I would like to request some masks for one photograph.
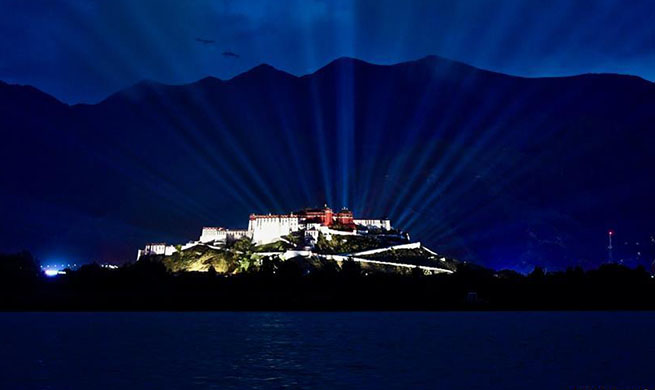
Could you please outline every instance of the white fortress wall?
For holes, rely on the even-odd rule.
[[[148,255],[163,255],[167,256],[171,255],[177,251],[173,245],[168,245],[164,243],[150,243],[146,244],[143,250],[138,250],[137,255],[137,261],[141,256]]]
[[[391,221],[388,219],[353,219],[353,222],[357,225],[361,225],[361,226],[378,228],[387,230],[391,230]]]
[[[420,266],[408,264],[383,261],[366,259],[353,256],[336,255],[318,254],[313,254],[318,257],[340,262],[347,261],[353,261],[363,263],[367,263],[383,265],[405,268],[409,268],[413,269],[416,268],[434,273],[453,273],[452,270],[445,269],[437,267],[424,266]]]
[[[249,229],[252,233],[252,239],[257,245],[273,242],[277,240],[282,236],[290,234],[292,232],[299,230],[300,222],[298,217],[287,215],[281,216],[263,216],[250,220],[249,225]]]
[[[227,235],[225,229],[218,227],[203,227],[201,235],[199,239],[200,242],[204,243],[218,241],[225,241]]]
[[[394,249],[394,250],[405,249],[418,249],[422,248],[421,242],[416,242],[412,243],[396,245],[383,248],[374,249],[360,252],[353,253],[352,256],[362,256],[374,254],[383,252],[388,251]]]
[[[228,229],[230,230],[226,230],[226,240],[229,241],[236,241],[244,237],[250,237],[250,233],[248,230],[242,229]]]
[[[216,242],[225,243],[231,241],[235,241],[240,239],[244,237],[249,237],[251,233],[247,230],[243,229],[226,229],[218,227],[204,227],[201,235],[199,239],[200,243],[207,243]]]
[[[350,236],[357,235],[357,232],[355,231],[346,231],[330,229],[327,229],[325,233],[326,234],[333,235],[337,235]]]
[[[148,243],[150,244],[146,244],[144,250],[144,254],[157,254],[155,255],[165,254],[166,250],[166,244],[164,243]]]

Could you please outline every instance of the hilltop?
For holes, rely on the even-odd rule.
[[[147,244],[137,254],[137,261],[160,261],[169,272],[209,272],[229,275],[247,272],[273,272],[291,263],[303,270],[304,274],[330,269],[336,272],[348,266],[356,266],[364,272],[386,272],[402,274],[417,273],[429,275],[454,272],[459,262],[439,255],[418,242],[412,242],[408,233],[393,228],[390,220],[382,218],[356,218],[350,210],[345,209],[335,212],[326,205],[322,208],[307,208],[287,214],[250,214],[248,229],[228,229],[221,227],[204,227],[198,240],[191,241],[183,245],[169,245],[160,242]]]
[[[406,274],[417,272],[424,274],[451,273],[456,270],[458,261],[441,256],[417,243],[392,245],[382,242],[367,251],[343,252],[343,247],[356,247],[362,244],[350,237],[333,240],[337,243],[327,243],[311,251],[302,250],[291,245],[286,241],[277,241],[268,245],[255,246],[247,239],[243,239],[231,245],[220,247],[203,244],[199,244],[178,251],[170,255],[147,255],[140,260],[162,262],[169,272],[215,272],[221,274],[237,274],[245,272],[259,272],[266,269],[276,270],[288,263],[295,263],[305,274],[328,269],[341,270],[345,264],[354,263],[365,272],[376,272]]]

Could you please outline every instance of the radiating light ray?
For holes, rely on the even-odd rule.
[[[159,122],[162,128],[171,129],[170,135],[178,139],[179,144],[190,158],[196,161],[199,167],[210,170],[210,177],[217,181],[224,184],[224,189],[231,193],[235,200],[243,202],[253,202],[258,205],[259,201],[251,193],[248,187],[244,186],[238,192],[234,188],[239,188],[238,183],[230,183],[225,179],[231,177],[229,171],[225,170],[220,173],[215,170],[213,165],[208,165],[205,160],[198,158],[199,152],[198,148],[190,141],[194,139],[193,135],[184,130],[189,128],[193,125],[185,121],[185,116],[172,115],[175,111],[174,105],[167,103],[162,99],[158,102],[163,108],[164,115],[158,118],[152,118],[155,122]],[[125,176],[132,178],[136,181],[141,180],[143,173],[134,172],[135,169],[140,169],[144,166],[156,173],[159,180],[151,185],[152,191],[160,196],[175,194],[180,196],[166,197],[175,205],[191,200],[193,196],[179,193],[175,185],[168,180],[166,175],[156,171],[129,149],[119,144],[110,149],[115,153],[120,151],[120,156],[111,159],[109,163],[116,161],[134,161],[129,167],[121,165],[114,164],[115,168],[121,170]],[[166,187],[166,191],[156,191],[162,185]],[[207,216],[207,211],[201,213],[199,217]]]
[[[337,145],[337,154],[340,158],[337,162],[337,168],[340,175],[340,207],[350,207],[353,197],[351,183],[351,178],[355,169],[354,160],[355,142],[357,130],[355,126],[355,105],[359,103],[356,101],[355,66],[352,61],[342,61],[342,66],[337,66],[337,83],[336,87],[337,97],[336,107]],[[345,29],[334,31],[339,38],[338,42],[342,43],[346,47],[341,47],[340,51],[352,54],[354,50],[354,31],[355,21],[352,14]]]
[[[499,123],[503,123],[507,116],[508,117],[510,115],[508,114],[514,110],[510,110],[506,112],[505,115],[500,116],[496,122]],[[515,99],[515,101],[520,101],[524,99],[528,98],[528,96],[517,96]],[[501,101],[504,101],[504,99],[501,99]],[[455,176],[454,174],[453,177]],[[426,188],[425,186],[424,189]]]
[[[369,104],[365,113],[364,127],[369,131],[358,131],[360,145],[365,144],[367,147],[360,146],[361,150],[366,150],[366,155],[371,156],[369,160],[370,164],[368,167],[363,166],[360,172],[365,173],[357,180],[359,184],[356,197],[358,197],[353,210],[358,216],[364,212],[388,215],[387,206],[390,200],[379,194],[372,196],[369,195],[372,186],[374,166],[376,162],[384,134],[386,134],[386,129],[383,124],[390,114],[390,110],[383,110],[377,106],[372,106]],[[395,85],[384,80],[378,80],[383,87],[378,93],[379,95],[388,97],[389,101],[393,100],[392,93]],[[401,53],[405,48],[407,43],[404,36],[400,36],[395,40],[388,44],[395,47],[388,50],[392,53]],[[410,28],[412,22],[411,17],[411,11],[405,14],[397,17],[396,21],[402,20],[405,27],[400,29],[406,30]],[[359,156],[355,155],[356,163],[364,164],[367,160]],[[360,14],[356,17],[367,17]],[[371,65],[373,66],[384,67],[380,65]]]
[[[403,150],[409,148],[417,143],[419,131],[424,124],[425,116],[425,111],[430,107],[429,105],[439,92],[434,90],[434,85],[438,83],[439,76],[433,76],[430,83],[426,88],[420,101],[421,103],[420,107],[416,110],[413,118],[409,123],[408,128],[413,129],[405,139]],[[410,174],[405,178],[408,184],[404,189],[394,196],[395,200],[390,210],[390,215],[396,215],[398,208],[403,204],[407,203],[406,197],[421,172],[422,167],[431,156],[438,144],[438,141],[429,142],[425,143],[426,140],[422,140],[427,149],[418,158],[419,164],[412,164],[413,169],[407,170]],[[451,100],[450,108],[446,112],[456,112],[460,104],[461,92],[455,98]],[[444,130],[445,126],[439,126],[431,136],[437,139]],[[473,81],[473,77],[467,77],[460,91],[466,90],[468,85]],[[410,156],[406,154],[404,159],[399,162],[397,167],[403,166],[407,164]],[[436,70],[435,68],[434,72],[441,72],[447,73],[447,68],[445,71],[442,69]],[[417,158],[413,154],[410,158]]]
[[[276,123],[272,123],[271,126],[281,129],[287,149],[283,155],[290,157],[292,164],[292,171],[285,172],[285,177],[293,177],[304,196],[305,201],[303,205],[296,205],[296,207],[304,207],[316,201],[311,193],[310,184],[310,180],[313,174],[311,167],[303,161],[302,154],[308,152],[297,141],[290,124],[296,118],[285,102],[289,99],[285,99],[289,91],[285,89],[281,90],[273,88],[275,86],[272,82],[266,90],[273,93],[268,94],[269,100],[277,116]],[[271,49],[268,47],[262,47],[258,40],[253,40],[254,47],[257,52],[265,52]],[[300,85],[303,82],[295,76],[289,74],[290,82],[293,86],[292,89]],[[284,199],[280,199],[277,203],[287,205],[288,201]],[[279,212],[283,212],[287,209],[278,207]]]
[[[431,199],[441,195],[445,191],[445,187],[452,182],[469,163],[474,160],[477,154],[484,150],[484,146],[493,139],[493,134],[488,131],[482,131],[483,137],[473,143],[474,147],[472,150],[467,150],[467,159],[463,160],[457,159],[461,161],[455,168],[455,171],[445,175],[443,170],[457,158],[456,154],[460,151],[462,145],[468,141],[462,137],[458,137],[451,145],[448,151],[433,170],[437,172],[439,179],[445,176],[446,181],[441,183],[438,188],[435,189],[430,186],[424,185],[410,202],[412,206],[419,202],[425,202],[424,196],[428,191],[433,193]],[[470,130],[479,124],[492,123],[503,124],[522,108],[524,102],[529,100],[534,94],[536,86],[525,90],[518,96],[513,96],[514,92],[505,91],[501,96],[493,96],[498,98],[498,105],[492,105],[488,100],[476,117],[470,117],[468,122],[463,125],[460,130],[461,134],[475,134]],[[428,160],[427,152],[418,167],[422,167]],[[514,102],[501,111],[498,110],[508,101]],[[398,219],[403,223],[411,224],[404,220],[405,216],[402,216]],[[494,110],[499,111],[495,114]]]
[[[174,128],[178,130],[175,134],[180,141],[180,145],[184,147],[189,155],[195,157],[199,155],[204,156],[205,159],[195,158],[196,162],[202,167],[209,170],[212,179],[223,184],[223,189],[228,190],[235,199],[245,204],[249,203],[254,204],[260,207],[264,204],[251,190],[249,186],[236,180],[233,172],[226,168],[224,169],[221,163],[212,157],[212,150],[202,146],[207,140],[201,139],[196,136],[199,133],[192,130],[195,126],[182,114],[176,113],[176,107],[175,103],[167,103],[161,99],[159,104],[162,104],[167,115],[176,114],[167,118],[167,123],[172,123]]]
[[[335,194],[333,187],[334,180],[329,167],[329,161],[327,146],[327,141],[325,133],[323,114],[323,103],[320,98],[316,84],[312,83],[309,84],[310,94],[310,101],[313,112],[314,123],[313,132],[315,134],[316,144],[316,148],[319,153],[319,159],[322,172],[323,189],[325,196],[325,201],[329,204],[334,204]]]
[[[502,123],[504,122],[504,120],[501,116],[501,118],[498,118],[497,122]],[[515,98],[519,101],[526,97],[522,97],[520,96]],[[507,114],[503,116],[505,117],[509,116],[507,115]],[[415,172],[418,171],[417,169]],[[426,188],[428,187],[423,187]],[[504,100],[503,98],[502,100]]]
[[[282,109],[278,102],[279,100],[277,97],[271,96],[270,99],[276,109],[277,117],[279,125],[282,128],[285,140],[285,144],[287,147],[287,153],[292,159],[294,172],[290,172],[287,174],[291,177],[296,177],[304,196],[306,204],[309,204],[313,200],[309,188],[308,177],[310,177],[310,173],[305,169],[306,165],[302,164],[301,158],[298,152],[303,150],[302,146],[297,143],[294,139],[293,134],[286,118],[289,113]]]
[[[499,41],[503,38],[503,34],[508,35],[507,31],[501,29],[497,29],[500,34],[496,35],[489,33],[484,35],[482,47],[486,49],[478,53],[478,58],[487,56],[490,51],[497,46]],[[516,13],[518,12],[516,7],[509,8],[505,3],[505,9],[500,10],[500,19],[499,17],[496,24],[506,25],[515,18]],[[461,93],[450,106],[449,112],[452,112],[447,119],[443,122],[446,125],[441,126],[441,129],[448,128],[448,124],[452,119],[457,111],[457,107],[461,104],[460,101]],[[406,204],[405,198],[406,192],[398,197],[395,204],[392,207],[391,215],[395,215],[396,211],[401,204]],[[467,85],[472,82],[476,76],[474,72],[462,83],[464,87],[460,90],[468,90]],[[451,152],[445,156],[442,167],[446,166],[455,153]],[[436,141],[428,152],[423,154],[421,161],[426,161],[433,148],[436,147]],[[416,179],[420,170],[415,168],[409,182],[413,183]],[[466,131],[460,129],[458,139],[463,139],[468,135]],[[442,175],[442,169],[438,169],[437,177]],[[413,204],[419,199],[419,196],[415,196]],[[459,149],[451,146],[450,151]],[[457,140],[453,144],[458,145]],[[411,188],[411,186],[406,187]]]
[[[353,210],[355,214],[360,215],[365,211],[369,213],[373,210],[381,211],[380,201],[385,201],[382,196],[369,196],[374,178],[373,174],[378,155],[379,155],[383,136],[386,132],[385,122],[388,117],[388,112],[381,111],[379,107],[368,104],[365,113],[366,120],[363,125],[367,131],[359,131],[359,138],[360,152],[363,156],[355,155],[356,163],[362,164],[361,169],[365,173],[359,182],[358,191],[358,200]],[[383,96],[391,96],[394,86],[390,83],[383,83],[384,89],[378,93]],[[368,162],[368,166],[364,166],[365,162]]]
[[[422,188],[427,188],[427,186],[426,186]],[[416,171],[415,170],[415,172],[416,172]],[[410,221],[410,223],[411,223],[411,222]]]
[[[599,9],[595,9],[594,12],[587,12],[587,17],[579,21],[575,24],[575,28],[567,35],[568,43],[571,44],[570,50],[583,50],[588,37],[584,36],[590,31],[589,26],[590,26],[602,19],[608,19],[608,22],[602,24],[605,29],[616,29],[621,28],[614,18],[609,16],[614,16],[615,14],[610,7],[599,7]],[[610,2],[606,1],[604,2],[607,4]]]
[[[448,151],[437,167],[436,173],[437,181],[441,183],[435,189],[425,185],[420,189],[409,203],[413,208],[417,202],[429,202],[440,195],[445,192],[449,184],[458,177],[461,172],[474,160],[479,152],[494,138],[496,133],[499,129],[499,125],[481,132],[482,136],[472,143],[473,147],[467,150],[467,160],[461,160],[456,164],[454,171],[450,171],[447,175],[443,174],[444,169],[451,164],[455,158],[460,156],[455,154],[461,151],[461,146],[470,141],[463,136],[453,141]],[[472,128],[480,123],[485,123],[485,119],[492,115],[494,110],[499,108],[499,106],[486,102],[482,109],[478,111],[478,115],[469,118],[469,121],[459,130],[462,135],[473,134]],[[411,225],[411,221],[406,221],[401,217],[399,222]],[[426,201],[425,197],[428,191],[433,194]],[[499,100],[501,103],[505,101],[504,95]],[[512,110],[505,110],[508,116]],[[445,181],[441,182],[442,176],[444,176]],[[482,114],[486,118],[479,119]],[[503,123],[503,121],[498,121],[498,123]]]
[[[432,171],[437,183],[445,177],[448,182],[454,180],[458,174],[473,158],[476,152],[481,149],[488,140],[492,138],[492,134],[488,131],[483,133],[485,137],[472,140],[475,135],[471,128],[479,123],[483,123],[479,116],[490,114],[490,110],[498,108],[490,102],[488,100],[475,115],[470,117],[468,121],[458,131],[457,137],[451,141],[450,146],[446,152]],[[425,193],[429,191],[433,193],[439,192],[439,188],[435,189],[430,186],[425,185],[406,203],[413,207],[419,202],[424,202]],[[472,150],[467,152],[467,160],[461,160],[461,147],[469,143],[476,145]],[[426,163],[429,158],[429,154],[424,152],[423,157],[420,161],[421,167]],[[453,171],[445,172],[448,167],[455,163],[455,160],[459,161],[454,172]],[[438,144],[435,141],[429,149],[435,148]],[[417,169],[413,178],[417,177],[416,172],[421,172]],[[404,223],[402,216],[398,219]]]
[[[222,140],[227,142],[233,153],[239,160],[240,164],[246,168],[250,176],[255,179],[256,183],[260,185],[261,192],[265,194],[269,194],[269,200],[276,208],[280,208],[279,203],[269,193],[270,184],[265,182],[257,170],[247,157],[247,153],[243,152],[244,148],[240,146],[235,138],[227,131],[222,131],[227,128],[221,119],[216,116],[211,108],[207,104],[206,99],[192,94],[189,95],[192,99],[195,106],[203,108],[205,113],[222,133]],[[164,52],[162,49],[164,44],[157,34],[153,33],[154,27],[150,26],[144,30],[143,33],[150,36],[150,41],[154,43],[157,47],[159,52]],[[202,146],[212,144],[212,140],[204,138],[201,133],[192,130],[187,133],[193,136],[199,141],[197,145]],[[182,113],[174,104],[167,107],[175,112],[179,112],[178,117],[182,117],[186,114]],[[180,69],[176,68],[174,61],[167,64],[176,73],[182,73]],[[242,191],[248,191],[247,186],[243,185]],[[207,147],[207,156],[213,156]],[[221,162],[216,161],[216,165],[220,166]],[[194,125],[191,129],[197,128]]]
[[[418,195],[423,199],[423,204],[430,204],[442,195],[447,193],[450,199],[455,199],[470,188],[472,184],[467,187],[461,188],[456,192],[452,192],[449,187],[472,162],[477,159],[481,161],[497,161],[494,156],[485,159],[484,148],[488,142],[495,137],[498,130],[500,130],[499,126],[495,126],[482,133],[484,136],[469,149],[467,151],[468,158],[463,162],[456,164],[454,170],[449,173],[440,184],[427,195],[423,193]],[[416,216],[415,216],[406,221],[401,217],[401,221],[409,226],[413,226]],[[507,115],[514,110],[506,110]],[[482,176],[487,174],[483,171]],[[459,148],[452,147],[454,150]],[[487,165],[488,168],[493,165]]]
[[[116,170],[133,181],[141,181],[144,176],[154,183],[155,174],[153,170],[145,165],[140,159],[120,144],[111,149],[114,153],[119,150],[123,150],[123,154],[112,158],[102,158],[102,156],[95,156],[96,159],[102,159],[106,165],[111,166]],[[191,212],[199,216],[204,215],[207,211],[200,205],[187,196],[180,196],[176,189],[168,182],[162,180],[163,176],[159,175],[160,180],[158,180],[156,185],[151,186],[154,189],[164,185],[165,191],[153,191],[155,195],[170,201],[179,207],[183,207],[183,211],[187,213]],[[88,29],[89,33],[94,36],[96,41],[101,45],[107,43],[103,36],[95,29]],[[116,163],[118,161],[134,161],[139,163],[132,165],[129,170],[124,166]],[[114,64],[122,67],[121,72],[133,73],[126,61],[122,66],[121,63]],[[83,55],[77,53],[77,57],[90,63],[90,59]],[[87,24],[81,23],[80,28],[87,28]],[[187,203],[187,206],[182,206],[181,201]],[[71,8],[71,13],[75,13],[75,9]],[[79,20],[81,15],[77,15],[78,19],[73,20]],[[192,209],[185,208],[188,206],[192,207]],[[134,171],[139,169],[139,173]]]
[[[263,202],[259,201],[258,204],[268,204],[279,209],[280,205],[277,200],[272,195],[269,190],[270,184],[265,181],[249,158],[243,147],[239,144],[237,139],[231,133],[228,127],[221,118],[214,114],[212,108],[208,105],[208,101],[202,97],[192,95],[195,106],[202,108],[204,112],[209,118],[220,135],[220,140],[226,143],[231,153],[231,156],[237,158],[238,165],[246,169],[248,174],[253,178],[258,186],[259,192],[267,195],[267,202]],[[220,166],[224,162],[217,159],[207,146],[207,152],[216,166]],[[215,141],[210,138],[205,138],[201,140],[201,145],[213,145]],[[243,191],[250,192],[245,182],[238,187]],[[225,172],[230,177],[234,177],[234,172]],[[200,138],[201,134],[197,132],[196,136]],[[184,116],[184,113],[179,114]],[[171,107],[175,110],[177,108]]]
[[[300,77],[299,82],[308,90],[309,96],[308,95],[309,106],[312,111],[310,127],[308,130],[312,135],[309,145],[313,145],[312,149],[317,151],[320,179],[322,186],[323,199],[312,199],[305,205],[297,205],[304,208],[317,202],[321,203],[332,204],[334,200],[333,181],[329,168],[329,163],[327,146],[325,133],[323,111],[322,109],[323,105],[319,94],[317,85],[314,82],[310,83],[308,77]],[[314,32],[307,20],[304,28],[307,33],[302,35],[304,45],[303,46],[307,52],[307,60],[311,65],[312,69],[315,68],[314,59],[317,55],[315,51],[315,43],[310,40],[314,38]]]
[[[501,38],[500,36],[489,33],[484,35],[482,44],[480,45],[487,50],[485,50],[478,53],[478,58],[485,56],[494,48],[497,47],[497,43]],[[442,129],[447,129],[449,124],[453,119],[461,102],[460,99],[462,95],[458,92],[458,96],[454,100],[453,104],[450,104],[449,116],[443,123],[445,124],[440,127]],[[496,23],[506,25],[508,21],[513,20],[513,15],[517,12],[515,8],[509,9],[505,3],[506,8],[500,11],[500,17]],[[404,197],[405,199],[406,192],[397,198],[396,202],[392,208],[391,215],[395,215],[397,208],[402,204],[406,203]],[[473,72],[461,83],[464,87],[460,90],[468,90],[467,86],[472,82],[476,76]],[[414,174],[410,180],[410,184],[416,180],[419,170],[413,170]],[[424,154],[425,158],[427,158],[427,154]],[[462,135],[464,132],[460,132]]]
[[[121,145],[114,144],[112,148],[106,148],[105,153],[100,153],[96,150],[91,150],[87,139],[83,138],[76,132],[63,132],[57,136],[66,139],[68,144],[74,148],[75,152],[91,161],[96,161],[100,163],[104,166],[110,167],[113,171],[128,179],[136,185],[144,185],[143,178],[146,178],[151,188],[159,188],[163,187],[164,191],[153,191],[153,196],[169,201],[176,200],[173,203],[186,213],[190,213],[199,217],[207,214],[206,205],[202,205],[189,196],[183,196],[172,183],[163,176],[159,171],[155,170],[133,154],[126,151],[122,154],[116,154],[116,150],[122,150]],[[117,162],[126,160],[137,161],[136,165],[128,169],[126,165]],[[184,204],[179,203],[182,199]]]
[[[237,142],[228,131],[224,130],[226,127],[218,117],[214,115],[213,110],[202,97],[191,95],[193,102],[196,107],[201,107],[211,120],[216,125],[216,129],[221,130],[221,139],[228,144],[232,151],[233,155],[239,160],[240,166],[245,167],[248,171],[250,176],[259,184],[261,193],[270,194],[267,189],[271,186],[264,182],[257,171],[247,158],[245,153],[242,152],[243,148],[238,145]],[[179,111],[175,104],[167,104],[163,102],[168,109],[178,113],[176,116],[184,123],[182,128],[189,129],[185,133],[186,137],[191,137],[191,140],[195,140],[195,148],[200,147],[204,150],[205,156],[214,156],[209,148],[204,145],[212,145],[212,140],[203,138],[201,133],[193,130],[197,127],[184,118],[184,113]],[[232,181],[231,187],[237,185],[238,191],[249,195],[256,205],[262,205],[261,200],[256,199],[254,194],[250,190],[247,185]],[[144,33],[151,35],[151,41],[157,44],[160,53],[164,44],[158,37],[157,34],[150,34],[149,30],[145,28]],[[169,62],[168,64],[176,73],[180,73],[180,69],[175,69],[175,62]],[[232,172],[225,170],[222,176],[229,178],[233,177]],[[223,165],[221,161],[215,160],[213,166],[218,167]],[[277,207],[276,200],[269,196],[269,201]]]
[[[478,209],[476,206],[472,206],[465,212],[460,211],[456,215],[448,215],[450,204],[437,204],[434,208],[432,207],[435,197],[430,197],[425,203],[421,211],[415,214],[405,225],[412,229],[417,224],[418,216],[427,213],[440,216],[440,221],[435,222],[433,231],[441,231],[443,234],[431,234],[436,240],[445,239],[444,232],[456,231],[466,224],[474,224]],[[514,168],[512,172],[507,172],[502,175],[504,179],[502,182],[496,183],[496,187],[501,189],[508,188],[515,183],[517,178],[522,177],[536,168],[534,164],[524,163],[521,164],[519,169]],[[561,130],[561,128],[553,129],[545,129],[542,124],[546,115],[544,115],[541,122],[534,122],[535,128],[533,129],[535,134],[554,134]],[[461,187],[456,193],[447,195],[449,200],[458,199],[459,195],[470,190],[474,182],[470,182],[469,186]],[[563,96],[564,101],[571,101],[576,99],[578,91],[569,91],[570,93]],[[508,111],[508,116],[512,112],[518,111],[525,99],[516,99],[515,110]],[[495,161],[499,161],[494,155],[487,158],[482,158],[482,160]],[[445,226],[443,221],[451,221],[455,220],[459,222]],[[441,192],[448,192],[447,184],[441,187]],[[506,199],[507,202],[516,204],[519,200]],[[481,198],[481,203],[485,200]]]
[[[503,118],[500,118],[496,121],[500,123],[502,123],[503,122]],[[517,48],[517,50],[526,50],[526,48],[522,47],[521,48]],[[517,100],[521,100],[525,97],[516,97]],[[411,225],[413,222],[410,221],[409,224]],[[423,188],[427,188],[427,186]],[[519,54],[521,53],[516,53]],[[505,116],[507,116],[506,114]]]
[[[350,178],[353,172],[354,138],[354,134],[356,130],[354,124],[354,70],[350,64],[344,63],[349,65],[344,69],[343,65],[339,69],[337,92],[338,96],[337,105],[337,153],[338,157],[337,164],[341,185],[339,198],[342,207],[348,207],[350,198]]]
[[[232,190],[232,186],[235,184],[228,184],[229,188],[235,198],[240,200],[244,193],[251,197],[251,202],[254,202],[256,205],[262,203],[253,198],[248,187],[244,185],[238,192]],[[127,149],[120,147],[123,145],[115,145],[114,151],[123,150],[124,155],[114,160],[117,161],[139,161],[139,165],[141,162],[133,154],[131,158],[126,158],[125,153],[127,153]],[[102,35],[95,29],[91,29],[98,42],[104,42],[106,41]],[[123,64],[124,72],[134,73],[129,69],[129,64],[125,61],[123,61],[124,65]],[[169,194],[173,194],[177,191],[173,191],[169,187],[168,192],[159,192],[155,191],[153,192],[158,193],[161,195]],[[124,174],[129,175],[133,177],[137,177],[134,172],[130,172],[123,168],[122,170]],[[180,144],[188,147],[188,141],[187,137],[181,137],[182,142]],[[180,199],[187,199],[190,197],[180,197],[179,199],[171,198],[171,200],[175,199],[173,203],[179,205]],[[126,52],[118,58],[124,59],[129,58]],[[187,150],[193,150],[188,154],[191,156],[195,156],[195,152],[192,147],[191,149],[187,148]],[[214,174],[214,179],[217,179],[221,178],[221,175]],[[176,110],[174,106],[169,104],[169,108]],[[193,132],[185,134],[187,136],[193,136]],[[111,49],[122,50],[118,46]],[[169,118],[169,120],[173,120],[176,118]],[[184,123],[184,118],[178,118],[181,119]],[[219,180],[221,181],[225,183],[225,180]],[[161,102],[165,105],[165,102]],[[82,25],[85,27],[87,25]],[[202,142],[199,143],[202,145]]]

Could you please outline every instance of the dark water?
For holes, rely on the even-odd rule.
[[[8,313],[0,314],[0,389],[417,389],[570,389],[574,388],[655,389],[655,313],[594,312],[590,313]]]

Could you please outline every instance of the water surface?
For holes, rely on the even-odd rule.
[[[0,389],[425,389],[494,389],[655,388],[655,342],[651,335],[655,326],[655,312],[553,312],[519,313],[504,312],[462,313],[277,313],[0,313]]]

